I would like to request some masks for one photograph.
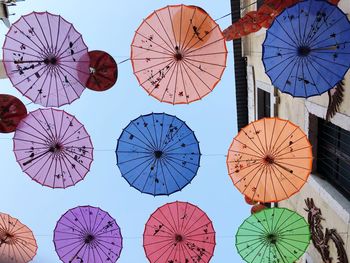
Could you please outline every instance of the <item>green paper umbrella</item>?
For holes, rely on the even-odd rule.
[[[295,212],[284,208],[273,208],[269,209],[265,209],[247,218],[239,228],[236,235],[236,245],[238,252],[245,261],[249,263],[290,263],[294,262],[304,254],[310,242],[310,234],[309,225],[302,216]]]

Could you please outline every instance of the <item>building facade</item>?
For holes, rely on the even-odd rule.
[[[344,81],[345,92],[343,101],[338,112],[328,123],[325,119],[329,98],[328,93],[307,99],[295,98],[287,94],[283,94],[274,87],[264,70],[264,66],[262,62],[262,44],[265,38],[266,28],[234,42],[235,59],[239,59],[235,65],[236,69],[236,77],[242,79],[242,75],[237,77],[237,73],[244,74],[245,81],[236,84],[238,128],[242,128],[251,121],[265,117],[278,117],[292,121],[303,129],[308,136],[313,146],[314,159],[313,164],[313,172],[300,192],[289,199],[278,204],[278,206],[290,208],[304,216],[311,222],[313,241],[304,257],[300,262],[314,263],[329,262],[347,262],[350,258],[350,129],[350,70],[346,75]],[[232,18],[233,22],[239,19],[238,15],[244,16],[246,12],[255,11],[263,1],[247,0],[232,0]],[[350,19],[350,0],[341,0],[338,5]],[[241,11],[237,15],[237,8]]]

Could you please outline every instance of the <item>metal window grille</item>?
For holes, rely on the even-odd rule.
[[[271,117],[271,104],[270,93],[258,88],[257,91],[257,97],[258,107],[257,111],[258,115],[258,119],[260,119],[266,117]]]
[[[345,196],[350,200],[350,132],[320,118],[318,120],[318,136],[317,159],[317,172],[333,185]]]

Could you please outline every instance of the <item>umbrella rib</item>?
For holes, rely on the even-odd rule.
[[[274,154],[277,157],[281,156],[279,154],[290,147],[291,145],[288,144],[288,145],[281,149],[280,148],[290,137],[292,134],[291,134],[286,138],[287,139],[283,141],[278,148],[275,149]],[[306,142],[307,138],[306,134],[303,135],[303,136],[298,139],[294,141],[292,145],[304,139],[305,139]],[[296,131],[294,129],[293,133]],[[285,152],[283,155],[286,154]],[[296,129],[298,129],[297,127]]]
[[[296,43],[296,45],[297,47],[301,45],[301,41],[300,40],[302,39],[298,38],[298,37],[296,33],[293,25],[291,19],[288,19],[293,32],[295,37],[295,39],[297,42],[297,43],[295,42],[292,40],[295,44]],[[292,38],[288,33],[282,26],[279,22],[278,20],[279,25],[280,24],[282,28],[288,36],[291,40]],[[289,11],[288,13],[288,9],[289,8],[285,9],[286,14],[287,12],[288,18],[290,18]],[[299,4],[298,7],[300,8]]]
[[[181,129],[184,128],[187,130],[189,130],[189,133],[185,135],[179,135],[182,136],[178,139],[180,139],[180,141],[176,141],[171,144],[170,145],[170,141],[163,145],[162,150],[164,152],[168,153],[169,150],[173,148],[172,147],[179,145],[183,140],[192,135],[193,135],[193,131],[186,129],[188,127],[186,127],[183,122],[181,125],[173,135],[172,133],[171,141],[172,141],[174,137],[178,134]]]
[[[298,47],[299,45],[300,44],[296,42],[295,39],[293,39],[287,31],[282,25],[278,19],[275,19],[275,21],[279,24],[280,28],[284,31],[285,35],[290,39],[288,40],[291,40],[294,45],[294,47]],[[297,36],[295,34],[294,29],[292,25],[292,23],[291,26],[293,30],[295,36],[297,39]],[[289,9],[284,10],[287,12],[288,16],[289,17],[288,10]],[[284,41],[281,38],[281,40],[286,43],[288,42]],[[289,20],[291,24],[290,18]]]
[[[45,34],[43,28],[40,23],[37,17],[37,13],[33,13],[36,20],[41,30],[43,36],[46,43],[46,47],[42,42],[44,48],[48,48],[49,46],[49,44]],[[35,31],[33,31],[40,42],[41,42],[41,41],[37,35],[36,35]],[[24,17],[23,18],[28,25],[29,27],[29,25]]]
[[[315,54],[311,54],[310,56],[310,60],[314,61],[316,63],[320,66],[324,68],[329,70],[329,68],[327,68],[315,60],[316,59],[318,59],[323,61],[328,62],[332,64],[336,64],[336,65],[344,67],[344,68],[348,68],[350,66],[346,65],[333,61],[323,58],[320,57]],[[332,72],[334,71],[331,71],[332,73],[340,78],[342,78],[342,76],[338,75],[339,74]],[[313,57],[314,59],[312,59]]]
[[[255,133],[255,134],[257,137],[260,144],[262,148],[264,153],[268,152],[267,151],[267,147],[266,150],[259,136],[260,133],[259,134],[254,124],[254,123],[253,121],[252,125],[254,129]],[[265,118],[264,120],[264,128],[265,126]],[[266,137],[266,131],[265,133],[265,139]],[[259,131],[261,132],[263,131]]]
[[[159,72],[167,68],[167,66],[169,66],[174,63],[174,59],[173,58],[169,58],[168,60],[158,63],[159,64],[152,65],[148,67],[135,71],[134,70],[134,74],[140,73],[140,72],[149,70],[150,69],[157,67],[163,64],[167,64],[166,63],[168,64],[160,70],[158,72]],[[147,81],[148,81],[154,77],[153,73],[150,78],[149,78],[144,82],[142,84],[146,82]],[[159,73],[155,73],[157,74]]]
[[[22,35],[23,35],[39,49],[39,51],[31,47],[28,48],[33,49],[31,50],[36,51],[38,54],[42,54],[40,52],[46,53],[45,52],[45,47],[40,40],[39,38],[39,41],[42,45],[42,47],[41,47],[36,43],[28,36],[19,28],[18,28],[16,24],[13,24],[13,28],[14,26],[18,31],[22,33]],[[21,44],[23,44],[22,42],[18,41],[15,39],[11,37],[10,38]],[[27,25],[29,24],[26,21]],[[30,25],[29,28],[30,30]],[[33,32],[35,33],[34,30]],[[7,37],[9,37],[8,35]],[[43,50],[42,48],[43,46]],[[43,55],[45,55],[44,53]]]
[[[145,150],[149,152],[151,151],[149,150],[153,150],[152,145],[148,144],[150,142],[146,142],[142,140],[137,136],[131,133],[126,129],[124,129],[124,132],[128,133],[131,137],[131,135],[139,141],[144,145],[146,146],[146,147],[141,146],[141,145],[130,143],[130,142],[119,139],[120,141],[131,145],[136,146]],[[149,148],[145,148],[147,147],[148,147]]]
[[[175,44],[172,48],[171,44],[172,45],[174,44],[171,39],[167,31],[164,26],[164,25],[158,15],[157,9],[155,12],[154,10],[154,13],[156,16],[164,32],[165,32],[170,44],[169,46],[171,50],[176,46],[176,41],[175,39]],[[146,22],[152,29],[153,31],[157,31],[155,30],[150,26],[148,22]],[[164,41],[164,39],[161,39],[166,43],[168,43]],[[144,21],[146,21],[145,19]]]
[[[179,165],[180,167],[179,163],[180,163],[184,160],[181,160],[181,159],[169,156],[168,156],[167,160],[171,161]],[[186,162],[188,163],[198,167],[198,164],[188,161]],[[189,169],[187,169],[193,172],[195,172]],[[180,162],[175,162],[175,161],[179,161]]]
[[[176,63],[176,72],[175,81],[175,85],[173,95],[173,102],[171,103],[175,104],[176,93],[177,89],[178,82],[179,70],[179,63]]]
[[[245,175],[237,181],[233,183],[235,184],[233,185],[236,185],[246,178],[250,175],[252,175],[250,174],[258,169],[261,169],[262,165],[263,164],[257,163],[250,165],[239,169],[238,174],[239,172],[256,165],[260,165],[258,166],[253,169],[247,174]],[[233,175],[237,172],[235,171],[230,173],[229,174],[229,175]]]
[[[312,51],[318,50],[326,48],[331,47],[331,48],[339,46],[342,44],[346,44],[350,42],[349,41],[345,41],[341,43],[337,43],[335,39],[335,37],[327,35],[327,38],[322,39],[315,43],[310,43],[313,45],[310,45]],[[333,45],[321,46],[316,48],[317,45],[324,42],[327,42],[327,40],[331,39],[334,38],[335,44]],[[350,28],[343,30],[337,33],[339,35],[344,34],[346,32],[350,31]]]
[[[59,49],[56,45],[56,54],[60,54],[60,53],[62,49],[63,45],[67,39],[69,35],[71,30],[72,30],[73,26],[72,24],[69,24],[69,28],[65,36],[61,42],[60,45]],[[58,45],[58,42],[57,43]]]
[[[79,84],[77,86],[79,85],[84,88],[83,84],[74,76],[62,66],[61,65],[58,67],[58,71],[60,71],[60,73],[64,76],[65,76],[63,72],[63,71],[67,73],[78,83],[75,84]],[[71,88],[74,92],[77,97],[81,97],[80,96],[76,91],[70,82],[69,81],[64,83],[68,83]],[[63,81],[60,74],[58,75],[61,81],[62,84],[63,82]],[[67,94],[64,86],[63,84],[63,88],[66,94]],[[68,100],[69,101],[68,95],[66,95]]]
[[[197,56],[192,53],[194,53],[205,48],[207,48],[207,47],[220,42],[224,42],[224,39],[222,38],[220,38],[212,42],[204,44],[204,45],[192,50],[188,49],[186,50],[185,57],[186,57]],[[216,52],[219,54],[227,54],[227,51],[223,52]],[[218,27],[217,25],[216,27]],[[204,53],[203,55],[205,55]]]
[[[189,44],[186,44],[188,33],[190,32],[191,24],[192,23],[188,23],[187,31],[186,32],[185,39],[183,40],[182,47],[180,42],[179,49],[180,50],[184,53],[185,49],[184,51],[185,44],[186,46]],[[180,27],[180,31],[182,28],[182,22],[183,8],[183,4],[181,7],[181,12]],[[192,16],[190,20],[191,21],[193,21],[194,15],[195,17],[196,10],[196,8],[193,12]],[[193,39],[191,38],[188,43]],[[181,39],[181,35],[180,33],[180,37]]]
[[[19,138],[16,138],[17,136],[12,139],[15,141],[21,141],[28,142],[30,143],[43,145],[47,147],[46,141],[44,139],[27,132],[25,130],[21,130],[19,129],[15,131],[18,132],[16,133],[21,132],[25,134],[33,137],[43,142],[38,142],[30,140],[23,139]],[[18,149],[14,149],[15,152],[20,150]],[[30,148],[26,148],[29,150],[30,150]],[[25,122],[23,119],[23,123]],[[48,139],[45,137],[44,137],[44,138]]]
[[[201,63],[209,65],[216,66],[224,68],[226,68],[226,65],[222,65],[217,63],[213,63],[204,61],[201,61],[193,59],[186,57],[185,59],[189,61]]]
[[[46,13],[46,16],[49,30],[51,43],[51,47],[53,48],[53,39],[51,25],[49,19],[48,13]]]
[[[275,200],[278,200],[277,193],[276,194],[276,189],[273,178],[271,171],[273,169],[270,167],[268,167],[268,171],[269,171],[270,178],[272,185],[273,193],[274,191]],[[285,193],[286,195],[288,194],[286,193]]]
[[[197,94],[198,98],[202,97],[200,95],[200,94],[197,89],[196,86],[193,81],[191,76],[187,70],[184,64],[181,64],[182,67],[188,78],[189,79],[193,89],[194,89]]]
[[[172,79],[174,74],[177,63],[173,61],[167,65],[169,66],[169,67],[167,71],[164,75],[164,76],[169,73],[172,68],[174,69],[172,71],[170,77],[162,95],[161,100],[162,102],[164,98],[166,93],[167,92]],[[155,89],[159,87],[159,85],[161,82],[165,77],[161,77],[160,79],[155,82],[157,83],[149,94],[151,95],[154,91]],[[161,69],[164,70],[164,69],[165,68]],[[161,71],[158,72],[161,73]]]
[[[240,153],[246,155],[247,155],[258,158],[259,159],[255,159],[255,160],[262,159],[261,156],[259,156],[243,152],[244,151],[238,151],[230,149],[229,148],[229,152]],[[236,141],[240,143],[238,140],[234,140]],[[231,162],[235,162],[237,161],[233,161]]]
[[[190,57],[196,57],[200,56],[198,57],[207,56],[218,55],[227,54],[226,50],[225,52],[216,52],[201,54],[195,54],[189,55],[191,54],[186,54],[186,57],[184,57],[188,59]]]
[[[209,75],[213,77],[218,80],[220,80],[220,78],[212,74],[201,67],[201,65],[197,67],[195,64],[189,61],[185,58],[184,63],[185,64],[187,63],[191,65],[195,68],[197,69],[197,68],[201,71],[208,74]],[[198,74],[197,77],[199,78]]]
[[[33,57],[37,60],[41,60],[43,58],[40,56],[36,56],[38,55],[28,53],[21,51],[21,54],[23,54]],[[3,50],[5,50],[13,52],[18,52],[18,50],[12,49],[7,47],[3,47]],[[12,60],[2,60],[2,62],[10,62],[17,63]],[[11,39],[13,38],[9,37],[7,38],[11,38]],[[22,62],[25,63],[25,62],[26,61]],[[19,40],[18,42],[20,43]]]
[[[261,154],[262,158],[263,157],[265,156],[265,152],[259,148],[257,144],[254,142],[253,138],[249,136],[247,132],[246,133],[245,129],[242,129],[243,133],[246,137],[247,138],[251,141],[257,150],[257,151],[253,149],[247,145],[241,142],[236,138],[234,139],[239,142],[243,145],[244,145],[248,146],[246,147],[252,150],[258,154]]]
[[[71,54],[65,56],[61,56],[64,54],[62,53],[60,57],[59,63],[60,62],[61,62],[60,64],[62,67],[62,62],[75,63],[77,63],[82,64],[80,63],[85,62],[87,64],[89,63],[88,59],[86,60],[82,60],[76,61],[76,59],[72,58],[70,61],[69,57],[73,57],[72,56]],[[78,50],[80,51],[74,51],[74,55],[76,55],[84,52],[84,54],[80,57],[84,57],[84,55],[86,55],[88,49],[86,48],[88,47],[83,47],[85,48]],[[72,68],[77,71],[84,72],[77,68]],[[87,75],[90,75],[88,72]],[[64,59],[68,58],[67,60]],[[66,51],[65,49],[64,53]],[[67,50],[69,49],[68,47]],[[80,38],[82,38],[81,36]]]
[[[167,142],[167,138],[169,140],[171,139],[172,141],[173,138],[181,128],[183,124],[183,122],[181,125],[179,129],[174,133],[170,139],[167,137],[171,136],[170,130],[170,126],[171,128],[174,122],[177,118],[175,116],[171,116],[172,118],[171,122],[168,127],[166,131],[165,137],[162,141],[162,143],[160,147],[161,151],[163,151],[164,152],[167,146],[167,144],[170,142]]]
[[[295,56],[296,52],[294,49],[293,51],[285,53],[272,56],[266,57],[264,57],[264,60],[273,59],[277,58],[275,57],[280,57],[284,55],[289,55],[293,54],[291,55]]]
[[[298,127],[294,127],[296,128],[290,133],[286,137],[276,148],[276,145],[282,134],[285,128],[289,122],[289,121],[286,120],[284,125],[277,138],[273,146],[272,147],[272,154],[275,155],[275,154],[279,149],[287,140],[291,135],[298,130]]]
[[[131,123],[139,132],[148,143],[147,145],[143,140],[142,142],[149,147],[152,151],[156,150],[155,147],[149,139],[149,138],[146,137],[142,131],[138,126],[138,124],[137,126],[133,120]],[[142,140],[140,139],[139,139],[140,141]]]
[[[27,92],[36,84],[43,74],[45,74],[49,69],[49,67],[44,66],[42,67],[34,73],[31,75],[27,77],[16,83],[13,83],[13,87],[14,85],[15,87],[34,76],[34,75],[39,74],[40,71],[43,70],[42,75],[34,81],[34,83],[24,92],[20,92],[24,95],[26,95]]]
[[[155,128],[156,124],[156,121],[153,114],[152,115],[153,129],[155,137],[155,143],[156,149],[159,149],[159,144],[158,144],[159,142],[157,134],[157,129]],[[147,128],[148,130],[148,127]]]
[[[109,214],[105,213],[100,221],[97,225],[95,225],[94,229],[91,231],[95,234],[98,234],[100,231],[104,229],[104,227],[100,228],[102,223],[108,215]],[[96,221],[97,219],[98,212],[96,215]],[[100,207],[99,209],[98,207],[98,211],[101,211]]]
[[[40,56],[36,56],[32,54],[26,53],[25,53],[21,51],[21,54],[25,54],[36,57],[42,59],[41,53],[40,52],[44,51],[40,49],[40,47],[36,46],[41,50],[39,51],[35,49],[30,46],[26,45],[26,48],[28,48],[35,52]],[[9,35],[7,35],[6,38],[8,38],[20,44],[24,44],[18,40],[17,39],[12,37]],[[3,49],[9,50],[11,51],[18,52],[18,50],[13,50],[8,48],[3,47]],[[8,61],[11,62],[15,62],[13,61]],[[22,31],[21,33],[23,34]]]
[[[215,30],[219,28],[220,27],[216,24],[210,31],[205,32],[205,34],[204,36],[200,38],[197,34],[203,25],[206,19],[209,18],[209,17],[208,13],[196,31],[195,30],[194,25],[193,28],[194,34],[193,32],[192,37],[189,42],[188,41],[186,45],[184,48],[184,52],[187,53],[187,52],[190,53],[197,51],[197,50],[210,45],[217,42],[225,40],[222,38],[220,38],[210,43],[202,45],[199,47],[195,49],[193,49],[196,45],[202,41],[203,41],[204,38],[208,36]],[[195,37],[195,35],[198,39],[199,40],[193,40],[195,41],[190,47],[189,45]]]
[[[163,213],[162,209],[159,209],[158,211],[163,217],[168,225],[166,226],[163,221],[158,220],[153,214],[153,218],[154,218],[158,221],[164,226],[171,231],[172,234],[176,233],[176,226],[172,224],[169,220],[168,216],[167,216]],[[171,215],[172,217],[172,214]]]
[[[146,62],[149,58],[150,60],[154,59],[158,59],[163,58],[161,59],[169,58],[174,59],[173,54],[166,53],[155,49],[146,48],[142,46],[138,46],[133,44],[131,44],[131,47],[134,48],[144,50],[146,50],[147,51],[137,55],[144,55],[148,52],[153,52],[159,54],[166,55],[163,57],[157,57],[153,58],[143,57],[137,57],[136,55],[132,57],[132,60],[146,60]]]
[[[185,179],[187,180],[189,178],[187,178],[181,173],[180,172],[176,167],[175,169],[175,166],[171,164],[171,162],[178,165],[179,166],[186,169],[186,170],[190,171],[193,175],[193,178],[196,173],[190,169],[186,167],[184,167],[180,165],[176,162],[170,159],[164,159],[164,165],[166,166],[167,163],[172,169],[173,167],[174,171],[175,171],[181,176]],[[173,178],[175,179],[174,176]]]
[[[170,8],[168,4],[167,8],[169,17],[171,24],[172,31],[176,47],[180,48],[179,47],[180,43],[177,43],[176,38],[175,32],[174,28],[173,21],[170,11]],[[164,26],[163,28],[164,30],[167,34],[167,30],[166,32]],[[158,15],[157,16],[158,18]],[[160,22],[160,19],[159,20]],[[181,28],[180,29],[181,31]],[[180,35],[181,37],[181,34]]]
[[[270,142],[268,147],[267,148],[269,149],[267,149],[270,154],[271,152],[271,148],[274,135],[276,126],[277,119],[275,118],[274,117],[274,122],[270,138]],[[265,128],[266,130],[266,125]],[[267,143],[267,140],[266,141]]]
[[[162,23],[160,23],[162,27],[168,38],[169,42],[168,42],[159,34],[157,30],[156,31],[147,20],[147,19],[143,21],[151,28],[151,29],[170,49],[171,50],[173,50],[174,47],[170,46],[173,44],[169,37],[169,34],[168,36],[166,29],[165,31],[164,27]],[[157,17],[159,21],[160,21],[160,20],[156,12],[156,10],[154,13]],[[172,55],[172,52],[171,53]]]
[[[193,74],[194,75],[200,80],[208,90],[209,92],[212,91],[212,90],[207,83],[206,84],[200,76],[198,76],[198,74],[187,64],[191,64],[191,63],[186,61],[186,58],[183,62],[183,65],[187,67]],[[214,77],[219,80],[221,78]],[[203,72],[204,72],[206,71],[199,69]],[[198,68],[196,67],[192,65],[193,67]],[[210,74],[208,73],[208,75],[212,75]]]
[[[279,36],[275,34],[270,31],[267,31],[267,34],[270,34],[276,38],[283,42],[289,46],[293,49],[295,50],[297,45],[293,42],[295,45],[294,47],[292,44],[291,44],[287,42],[283,39],[279,37]],[[278,48],[280,48],[279,46]],[[288,33],[287,34],[288,36]]]
[[[308,63],[305,64],[305,65],[308,72],[314,84],[315,83],[316,83],[313,77],[313,75],[312,75],[309,67],[309,63]],[[317,85],[315,85],[315,87],[318,93],[321,94],[321,93],[317,87]],[[312,65],[311,61],[308,59],[310,58],[306,59],[309,61],[307,62],[310,62],[311,66]],[[317,70],[316,72],[319,74]],[[314,67],[313,68],[316,70]]]
[[[146,148],[136,144],[131,143],[127,141],[125,141],[121,139],[119,139],[119,141],[133,146],[140,148],[144,150],[145,150],[145,152],[139,151],[135,151],[135,153],[149,153],[149,148]],[[118,154],[119,152],[122,153],[133,153],[133,151],[127,151],[117,150]]]
[[[168,172],[169,175],[171,176],[177,187],[177,189],[175,191],[181,190],[181,188],[177,181],[170,170],[166,163],[164,159],[161,159],[160,161],[162,165],[162,170],[164,165],[164,167],[165,167]],[[166,193],[169,194],[169,193],[170,192]],[[181,175],[183,178],[182,174]]]
[[[269,47],[273,48],[282,49],[289,50],[295,52],[295,47],[293,48],[289,48],[281,46],[277,46],[266,44],[264,44],[264,47]]]
[[[128,178],[124,177],[129,173],[140,167],[142,165],[146,163],[147,162],[149,162],[144,169],[140,172],[139,176],[135,179],[134,179],[133,183],[139,178],[146,169],[153,161],[154,158],[152,157],[148,157],[150,158],[146,160],[136,166],[132,167],[129,171],[125,172],[122,173],[122,176],[126,179]],[[132,160],[126,161],[128,162],[135,161],[136,159],[136,158],[134,159],[130,159]],[[125,162],[122,163],[117,163],[120,168],[120,164],[122,164],[127,163]],[[137,159],[141,159],[142,158],[137,158]],[[143,158],[145,158],[144,156]]]
[[[148,132],[150,138],[152,142],[151,144],[155,150],[156,148],[157,150],[157,143],[156,138],[154,139],[148,127],[148,124],[152,124],[150,123],[146,123],[145,119],[144,121],[144,116],[141,116],[141,118],[144,124],[147,124],[147,126],[144,126]],[[153,123],[154,125],[154,122]]]
[[[265,170],[266,172],[266,166],[262,166],[263,170],[264,171],[261,171],[258,181],[255,186],[255,189],[257,190],[253,191],[254,193],[252,197],[252,199],[253,201],[256,194],[258,187],[260,184],[261,178],[262,180],[263,174],[266,178]],[[245,191],[253,180],[253,178],[249,183],[244,191],[245,193]]]
[[[309,36],[310,32],[310,30],[307,37],[306,35],[306,31],[309,20],[310,15],[309,17],[309,15],[307,16],[306,17],[306,23],[304,23],[304,27],[302,41],[302,45],[306,45],[308,36]],[[309,2],[309,5],[307,13],[308,14],[310,14],[311,7],[311,3],[313,2]]]
[[[187,93],[185,80],[184,78],[184,74],[183,70],[184,71],[182,63],[179,63],[180,71],[182,80],[182,84],[185,95],[187,105],[189,103],[189,99],[188,101],[189,95]],[[181,96],[180,94],[179,96]]]
[[[73,48],[72,50],[71,46],[73,47],[81,38],[82,40],[82,36],[80,33],[78,38],[73,41],[75,42],[71,42],[69,38],[70,44],[66,49],[62,50],[61,50],[62,48],[61,47],[59,51],[60,53],[56,56],[60,58],[61,58],[61,57],[64,53],[70,49],[71,49],[71,51],[70,55],[73,59],[74,62],[74,60],[73,55],[77,54],[83,51],[83,50],[87,50],[87,49],[86,45],[85,48],[77,52],[73,51]],[[69,57],[69,54],[68,56],[64,56],[63,58]],[[71,53],[74,52],[73,54]]]
[[[55,135],[53,133],[51,129],[50,124],[47,120],[46,116],[44,115],[42,110],[40,108],[39,111],[41,115],[45,122],[45,124],[47,124],[49,132],[47,132],[47,131],[42,124],[35,116],[34,113],[32,116],[40,125],[45,132],[46,132],[50,139],[55,139]],[[53,111],[51,108],[51,113],[53,113]],[[53,121],[55,122],[55,120],[53,117]],[[55,126],[54,124],[53,127]],[[50,135],[49,133],[50,131]]]
[[[339,19],[329,26],[327,23],[325,23],[322,25],[326,24],[326,29],[321,32],[318,30],[322,28],[320,27],[315,34],[308,39],[308,45],[311,46],[312,46],[314,41],[315,41],[327,31],[333,27],[338,24],[339,21],[345,18],[345,16],[343,16],[339,18]],[[325,21],[331,17],[331,16],[337,8],[333,8],[333,9],[330,14],[329,14],[327,18],[324,18],[324,22]]]
[[[172,153],[170,152],[177,151],[179,149],[184,148],[181,146],[177,146],[179,147],[174,148],[175,145],[173,145],[170,151],[170,147],[167,151],[167,154],[170,155],[176,155],[183,154],[187,155],[188,154],[192,154],[191,152],[183,153]],[[186,144],[186,146],[189,146],[198,145],[198,142],[196,141],[193,142],[189,144]]]

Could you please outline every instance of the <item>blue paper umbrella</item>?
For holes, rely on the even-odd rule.
[[[263,60],[266,72],[270,78],[274,86],[283,92],[288,93],[295,97],[307,97],[319,95],[334,87],[338,82],[342,80],[350,66],[350,23],[346,15],[336,6],[321,0],[309,0],[297,4],[285,10],[277,17],[268,31],[263,46]]]
[[[119,139],[116,152],[117,158],[117,163],[122,175],[129,183],[133,187],[137,189],[141,192],[153,195],[169,195],[182,189],[191,182],[198,170],[201,156],[198,142],[193,131],[182,121],[176,117],[163,113],[154,113],[142,116],[132,121],[123,131]]]

